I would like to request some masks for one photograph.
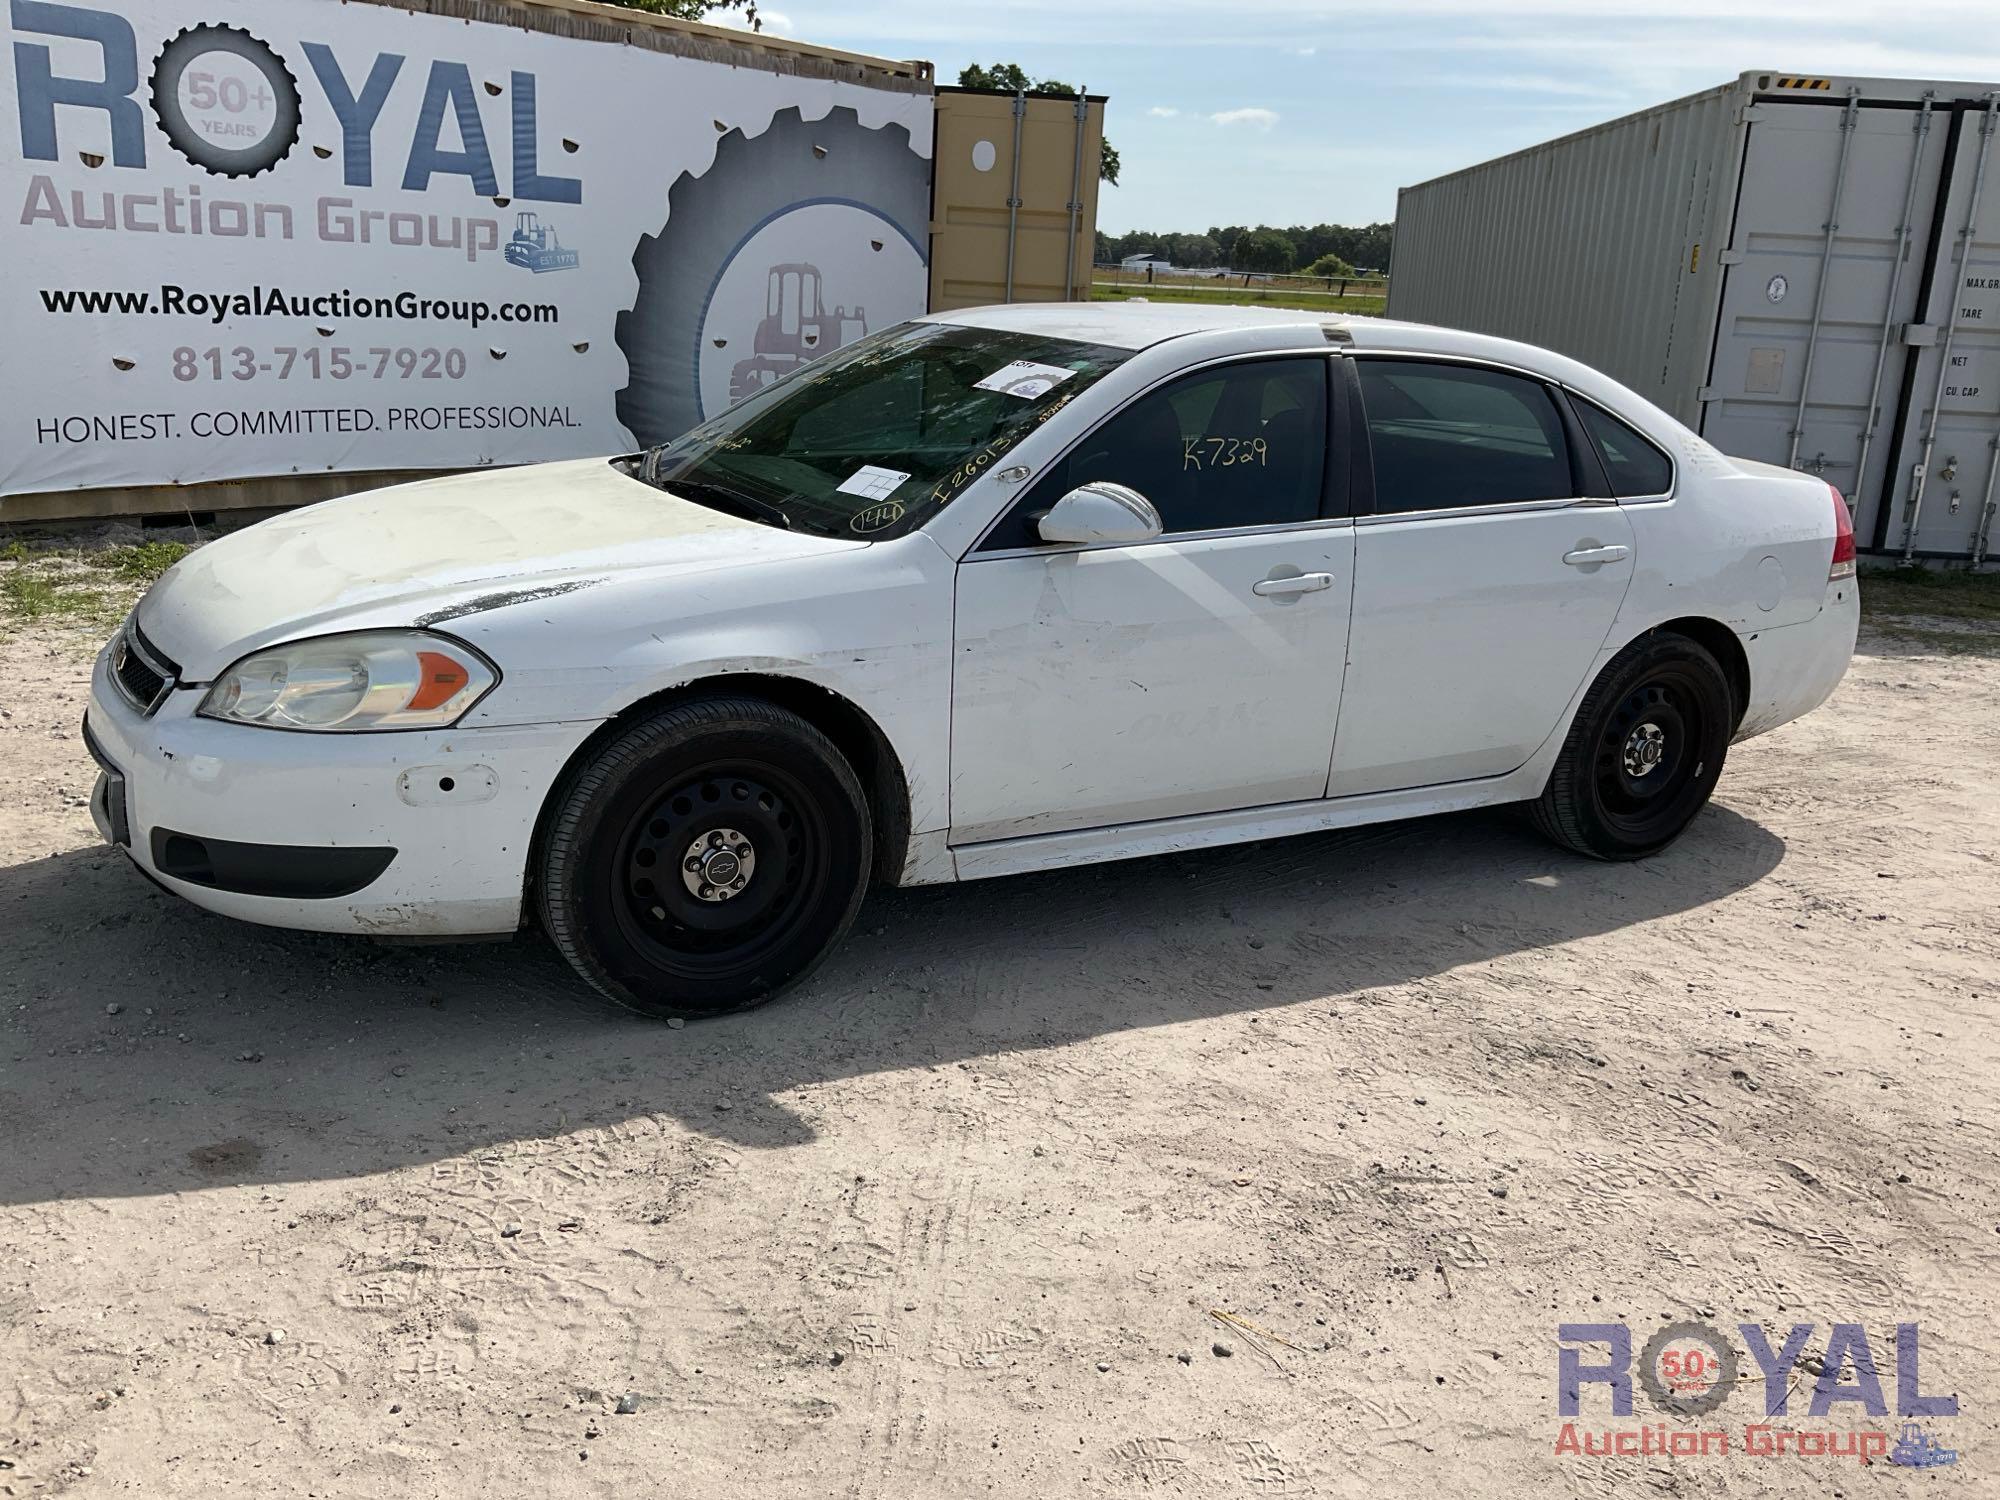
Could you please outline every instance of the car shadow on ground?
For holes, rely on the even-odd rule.
[[[1470,814],[952,887],[874,894],[846,946],[803,988],[760,1010],[671,1029],[598,1002],[536,935],[488,945],[405,947],[264,929],[203,913],[147,885],[112,851],[92,848],[0,870],[0,1138],[0,1204],[159,1193],[230,1183],[273,1183],[349,1177],[457,1156],[479,1148],[663,1115],[746,1149],[777,1149],[813,1139],[814,1126],[782,1097],[797,1088],[880,1072],[1036,1052],[1111,1033],[1346,997],[1687,912],[1753,885],[1778,865],[1785,845],[1755,821],[1713,805],[1670,852],[1637,865],[1596,864],[1555,850],[1509,813]]]

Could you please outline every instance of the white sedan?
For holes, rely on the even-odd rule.
[[[539,925],[590,983],[619,1003],[656,1015],[713,1013],[761,1001],[807,974],[849,927],[868,887],[960,881],[1512,802],[1578,854],[1628,860],[1667,847],[1711,796],[1730,745],[1821,704],[1848,665],[1859,616],[1853,538],[1840,494],[1813,477],[1727,457],[1617,383],[1548,351],[1443,329],[1270,310],[1099,304],[992,307],[913,321],[822,358],[666,446],[636,455],[443,478],[319,504],[211,542],[168,571],[97,660],[85,734],[104,771],[93,803],[101,828],[158,884],[216,912],[274,925],[380,935],[468,937]]]

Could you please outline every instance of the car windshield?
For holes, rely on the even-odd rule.
[[[700,503],[777,525],[828,535],[884,539],[912,530],[949,503],[1014,445],[1130,354],[1130,350],[946,323],[915,322],[898,326],[822,357],[670,442],[627,462],[633,475]]]

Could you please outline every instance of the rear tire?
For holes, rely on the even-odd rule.
[[[1540,797],[1529,806],[1532,819],[1545,836],[1581,855],[1606,860],[1632,860],[1658,852],[1678,838],[1709,798],[1721,774],[1735,721],[1731,689],[1725,673],[1710,653],[1691,639],[1672,633],[1653,633],[1639,639],[1614,658],[1587,692]]]
[[[872,827],[859,779],[834,745],[804,718],[759,699],[718,697],[677,704],[633,725],[573,772],[556,792],[540,864],[539,901],[544,930],[579,974],[615,1003],[661,1018],[712,1015],[760,1004],[806,977],[844,935],[859,909],[873,865]]]

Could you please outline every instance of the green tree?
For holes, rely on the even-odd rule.
[[[1223,259],[1218,243],[1206,235],[1175,233],[1161,238],[1169,260],[1176,266],[1191,268],[1207,268],[1221,265]]]
[[[761,30],[761,21],[758,14],[757,0],[604,0],[608,3],[648,13],[657,14],[688,20],[703,20],[712,12],[719,10],[741,10],[751,30]]]
[[[1327,224],[1293,227],[1273,231],[1271,226],[1257,225],[1257,231],[1272,231],[1292,241],[1299,261],[1309,264],[1330,253],[1358,268],[1366,268],[1372,275],[1389,269],[1394,226],[1385,222],[1363,226],[1343,226]],[[1239,239],[1253,232],[1243,226],[1210,227],[1206,235],[1220,247],[1222,262],[1233,265],[1241,263],[1236,248]],[[1141,232],[1142,237],[1156,237],[1149,230]]]
[[[1015,63],[1002,63],[987,67],[976,64],[969,65],[960,72],[959,86],[966,88],[1035,93],[1039,91],[1022,68]]]
[[[1320,255],[1307,266],[1305,274],[1326,278],[1346,278],[1354,275],[1354,267],[1340,256],[1329,251]]]
[[[1074,98],[1078,91],[1067,83],[1053,79],[1034,80],[1016,63],[999,63],[989,66],[972,64],[962,70],[958,80],[960,87],[1026,93],[1039,96]],[[1120,155],[1108,138],[1101,138],[1100,180],[1117,186],[1121,166]]]
[[[1239,237],[1235,243],[1232,264],[1241,270],[1272,273],[1289,272],[1297,262],[1297,250],[1292,240],[1281,232],[1266,228],[1259,228]]]

